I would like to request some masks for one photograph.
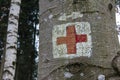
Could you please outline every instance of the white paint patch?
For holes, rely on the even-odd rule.
[[[45,17],[44,21],[47,22],[47,19]]]
[[[84,76],[84,73],[80,73],[80,76]]]
[[[99,17],[98,15],[97,19],[101,19],[100,15]]]
[[[98,76],[98,80],[105,80],[105,75],[101,74]]]
[[[90,24],[87,22],[77,22],[73,23],[68,23],[59,25],[55,25],[53,28],[52,35],[53,49],[53,57],[56,58],[71,58],[69,59],[82,56],[90,57],[92,52],[92,41],[90,33],[91,33]],[[66,37],[66,27],[71,25],[75,25],[76,30],[76,34],[86,34],[87,36],[87,42],[82,42],[76,43],[76,54],[67,54],[67,48],[66,44],[63,44],[57,45],[57,41],[56,43],[58,37]]]
[[[74,75],[69,72],[65,72],[64,75],[65,78],[70,78]]]
[[[53,15],[51,13],[48,18],[51,19],[53,18]]]
[[[64,13],[57,19],[61,21],[66,21],[67,19],[66,13]]]
[[[66,15],[68,14],[64,13],[58,18],[58,20],[63,21],[65,21],[69,18],[76,19],[82,17],[84,17],[82,16],[84,15],[79,12],[72,12],[71,15]]]

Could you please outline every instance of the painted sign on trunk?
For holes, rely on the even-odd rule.
[[[59,25],[55,25],[53,28],[52,34],[53,36],[52,40],[53,42],[53,57],[56,58],[72,58],[76,57],[85,56],[89,57],[91,56],[91,52],[92,44],[91,37],[90,32],[91,34],[90,24],[87,22],[76,22],[74,23],[68,23]]]

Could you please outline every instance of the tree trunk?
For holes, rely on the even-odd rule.
[[[6,44],[5,53],[5,58],[4,62],[3,73],[2,80],[14,80],[15,75],[16,63],[17,48],[17,41],[18,33],[17,35],[18,31],[18,21],[19,17],[20,9],[21,0],[11,0],[11,5],[9,15],[8,23],[7,36]]]
[[[117,55],[117,51],[119,51],[119,45],[118,41],[117,32],[115,28],[115,10],[114,8],[115,4],[114,0],[63,0],[40,0],[39,4],[40,10],[40,44],[39,57],[40,55],[39,64],[38,80],[105,80],[109,79],[110,80],[109,77],[113,76],[118,75],[111,66],[113,58]]]

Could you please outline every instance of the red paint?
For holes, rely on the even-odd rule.
[[[64,44],[68,45],[67,46],[67,53],[70,54],[76,54],[76,43],[83,42],[87,42],[87,35],[85,34],[80,34],[78,35],[76,34],[75,25],[71,25],[73,26],[68,26],[66,29],[67,32],[67,36],[65,37],[58,37],[57,40],[57,45]]]

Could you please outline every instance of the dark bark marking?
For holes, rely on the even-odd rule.
[[[9,16],[10,18],[9,19],[12,17],[14,17],[14,19],[18,20],[19,18],[19,17],[13,14],[10,14]],[[13,24],[17,26],[17,24],[13,21],[9,20],[9,25],[10,24]]]
[[[13,14],[10,14],[9,17],[14,17],[14,19],[17,19],[18,21],[19,17]]]
[[[40,14],[39,16],[43,16],[42,15],[49,11],[50,13],[53,9],[57,8],[57,6],[53,6],[51,7],[50,7]]]
[[[13,46],[9,46],[9,47],[6,48],[9,49],[13,49],[17,50],[17,47]]]
[[[78,0],[73,0],[73,4],[77,4],[78,2]]]
[[[47,75],[40,80],[44,80],[45,78],[57,70],[63,68],[63,69],[67,69],[68,68],[71,73],[76,73],[80,71],[83,70],[81,69],[81,66],[82,68],[85,68],[85,67],[94,67],[94,68],[99,68],[99,69],[105,70],[106,69],[110,70],[111,68],[106,68],[101,66],[93,65],[93,64],[89,64],[89,63],[79,63],[79,62],[75,62],[75,63],[68,63],[68,64],[60,65],[60,66],[55,67],[52,71],[49,72],[48,75]],[[75,69],[75,67],[77,68]],[[73,68],[74,68],[74,69]],[[75,70],[74,69],[75,69]]]
[[[52,2],[54,0],[49,0],[47,1]]]
[[[118,63],[118,62],[120,58],[120,51],[118,51],[117,54],[113,59],[111,65],[114,71],[120,76],[120,68],[119,67],[120,63]]]
[[[11,75],[12,77],[13,75],[9,70],[5,70],[4,69],[3,74],[7,73]]]
[[[74,73],[75,73],[82,71],[80,70],[84,68],[80,68],[85,65],[82,63],[79,64],[77,63],[74,64],[70,64],[65,67],[70,70],[69,71],[69,72]]]
[[[73,4],[77,4],[84,1],[85,2],[87,0],[73,0]]]
[[[109,11],[112,11],[113,7],[114,6],[110,3],[109,2],[108,7]]]
[[[17,38],[19,36],[14,35],[10,35],[7,37],[9,37],[13,36]]]
[[[13,53],[15,55],[18,53]]]
[[[15,4],[19,6],[20,6],[21,3],[19,2],[12,2],[10,3]]]
[[[80,12],[84,14],[87,13],[100,13],[100,11],[96,11],[98,10],[94,11],[88,11]],[[102,14],[103,14],[103,13],[102,12]]]
[[[13,60],[12,65],[15,66],[16,64],[15,60],[14,62]]]
[[[12,21],[8,20],[10,21],[7,23],[12,24],[14,24],[16,26],[18,25]]]

